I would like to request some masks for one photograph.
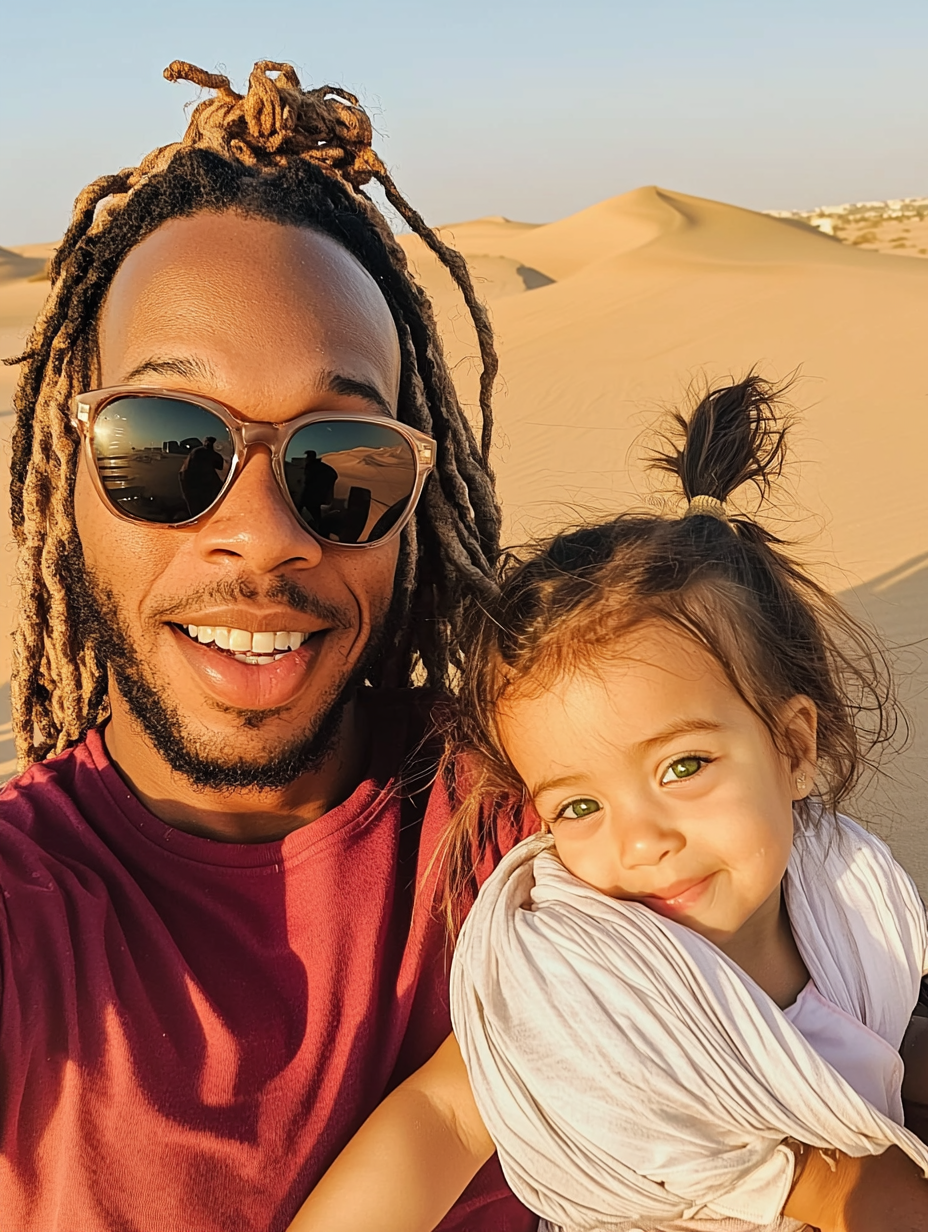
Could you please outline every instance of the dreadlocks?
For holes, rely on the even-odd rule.
[[[393,315],[401,351],[399,417],[438,441],[438,468],[405,535],[397,577],[397,594],[407,615],[371,677],[372,683],[409,684],[417,667],[434,687],[446,685],[462,659],[457,633],[467,597],[492,590],[500,523],[489,460],[492,425],[491,396],[497,364],[490,325],[461,255],[446,246],[402,196],[371,146],[371,122],[353,95],[330,86],[304,91],[291,65],[267,61],[256,63],[245,95],[233,91],[227,78],[179,61],[165,69],[165,77],[217,91],[194,109],[183,141],[154,150],[136,167],[98,178],[76,198],[71,223],[51,266],[52,290],[23,355],[12,361],[24,364],[16,394],[11,489],[13,525],[20,553],[21,617],[15,637],[13,686],[14,727],[21,767],[77,742],[107,714],[106,669],[92,645],[82,643],[78,592],[66,582],[81,558],[73,501],[79,442],[68,420],[69,399],[92,385],[98,373],[97,324],[107,291],[125,255],[166,221],[204,212],[234,211],[280,223],[317,229],[344,245],[375,279]],[[480,445],[462,411],[442,351],[429,301],[408,271],[405,254],[363,187],[373,179],[381,185],[389,203],[444,264],[461,290],[476,329],[482,362]]]

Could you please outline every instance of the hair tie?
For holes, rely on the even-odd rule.
[[[699,515],[713,517],[724,522],[729,522],[725,503],[720,499],[707,495],[697,495],[691,499],[683,515],[684,518]]]

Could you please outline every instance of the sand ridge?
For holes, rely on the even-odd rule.
[[[756,212],[648,185],[603,202],[564,219],[545,225],[528,226],[497,218],[441,227],[441,234],[456,244],[466,256],[488,253],[516,258],[560,281],[589,266],[598,266],[613,257],[646,248],[696,259],[751,260],[766,263],[797,260],[841,260],[848,255],[841,247],[822,248],[822,233],[803,223],[785,219],[772,219]]]

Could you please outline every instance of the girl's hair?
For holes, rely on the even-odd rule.
[[[445,687],[462,662],[458,632],[466,603],[494,591],[500,519],[489,461],[492,422],[491,395],[497,364],[488,316],[476,297],[463,257],[445,245],[401,195],[371,145],[372,125],[354,96],[333,86],[304,91],[291,65],[266,61],[256,64],[244,96],[232,90],[228,78],[176,61],[164,72],[169,81],[185,80],[217,92],[196,106],[183,141],[154,150],[138,166],[99,178],[77,197],[69,229],[51,264],[52,289],[24,353],[15,404],[11,489],[13,526],[19,550],[22,604],[16,639],[12,688],[15,732],[21,768],[75,743],[107,714],[106,666],[81,638],[77,591],[68,581],[83,565],[72,505],[79,441],[68,420],[70,397],[92,387],[98,372],[97,330],[101,308],[116,272],[129,252],[165,222],[203,212],[230,211],[325,233],[345,247],[375,279],[392,313],[401,349],[399,419],[436,437],[439,462],[404,538],[397,578],[398,633],[370,675],[373,684],[403,685],[424,676],[433,687]],[[470,309],[481,353],[481,437],[479,445],[457,399],[428,299],[409,273],[405,253],[362,186],[378,181],[390,203],[450,271]]]
[[[627,513],[605,523],[560,534],[523,558],[510,554],[502,562],[499,597],[479,607],[468,631],[466,663],[447,773],[454,771],[452,787],[457,806],[445,849],[445,913],[453,930],[473,885],[474,871],[511,809],[530,807],[525,788],[506,755],[495,723],[499,705],[506,693],[546,690],[558,676],[603,661],[633,629],[657,621],[692,637],[720,664],[735,689],[767,727],[778,747],[785,747],[777,716],[783,703],[797,694],[809,696],[818,710],[816,797],[827,808],[835,810],[898,727],[887,657],[876,640],[788,555],[783,542],[755,521],[722,505],[739,486],[753,484],[762,498],[782,469],[789,418],[776,412],[780,391],[753,373],[740,382],[710,389],[688,416],[674,415],[664,451],[652,455],[651,466],[674,475],[690,505],[683,517]]]

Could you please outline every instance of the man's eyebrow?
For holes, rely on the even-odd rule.
[[[124,376],[123,383],[129,384],[144,376],[175,376],[184,380],[215,383],[215,374],[208,363],[195,357],[171,356],[159,357],[155,356],[140,362]],[[391,417],[395,417],[395,410],[383,394],[373,384],[337,373],[326,371],[321,374],[317,386],[319,390],[344,396],[363,398]]]
[[[715,720],[699,717],[680,719],[669,724],[659,731],[634,745],[635,752],[644,754],[655,748],[663,745],[675,738],[692,733],[708,733],[721,731],[723,725]]]
[[[208,363],[195,357],[169,357],[152,357],[141,362],[129,371],[123,379],[123,383],[131,383],[143,376],[177,376],[184,380],[210,382],[215,382],[215,374]]]
[[[318,386],[319,390],[349,397],[358,397],[370,402],[392,418],[395,418],[396,412],[382,393],[372,384],[332,372],[326,371],[320,375]]]

